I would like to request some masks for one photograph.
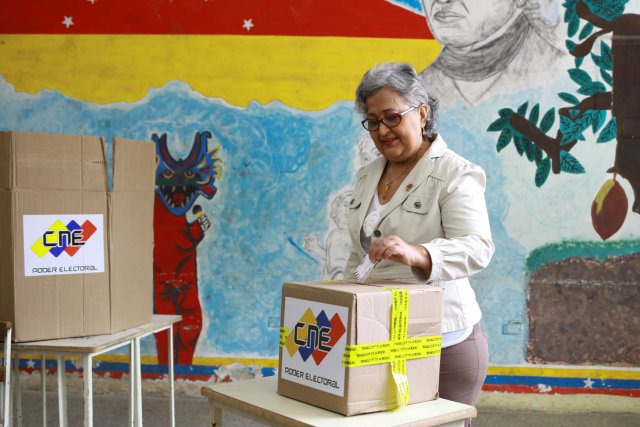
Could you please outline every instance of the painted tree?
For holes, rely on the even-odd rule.
[[[488,127],[489,132],[500,132],[496,148],[499,153],[512,142],[519,155],[536,165],[535,185],[540,188],[547,180],[551,172],[580,174],[585,173],[584,167],[570,151],[578,144],[587,140],[585,133],[590,132],[598,145],[617,141],[614,165],[607,171],[614,176],[606,180],[593,201],[591,212],[593,227],[604,241],[612,236],[623,225],[628,209],[628,200],[623,188],[617,180],[618,176],[627,180],[634,191],[633,212],[640,214],[640,77],[640,15],[624,13],[627,0],[566,0],[563,5],[565,9],[564,20],[567,25],[566,46],[576,65],[567,72],[577,87],[574,93],[558,93],[559,98],[567,104],[556,111],[555,107],[548,109],[541,117],[540,104],[536,103],[529,110],[529,101],[516,109],[506,108],[499,110],[499,118]],[[599,75],[595,78],[585,70],[585,60],[591,61],[598,69]],[[605,34],[611,34],[611,44],[602,39]],[[554,136],[552,129],[558,116],[559,122]]]

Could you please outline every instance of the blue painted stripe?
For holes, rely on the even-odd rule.
[[[578,388],[587,386],[590,379],[591,383],[590,388],[623,389],[640,389],[640,380],[601,379],[597,378],[568,378],[528,376],[510,376],[488,375],[484,384],[503,385],[516,385],[535,386],[542,384],[549,386],[562,387],[569,387]]]
[[[488,375],[484,384],[497,385],[509,385],[530,386],[534,387],[540,384],[553,387],[581,388],[606,389],[640,390],[640,380],[624,379],[581,378],[561,377],[514,375]],[[202,365],[176,365],[174,369],[176,376],[197,376],[208,377],[216,375],[220,366]],[[129,373],[129,363],[103,361],[94,366],[94,372],[106,372]],[[167,375],[168,371],[167,365],[143,364],[142,369],[143,374]],[[40,370],[40,359],[20,359],[19,368]],[[276,368],[262,367],[261,372],[262,376],[274,376],[277,372]],[[57,369],[56,360],[46,359],[45,369]],[[66,360],[65,365],[65,370],[70,371],[78,370],[72,361]]]

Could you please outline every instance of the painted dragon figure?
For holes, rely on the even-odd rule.
[[[168,149],[166,133],[159,136],[153,133],[152,138],[156,145],[156,179],[154,213],[154,310],[155,314],[179,314],[183,318],[174,328],[174,363],[192,365],[195,350],[202,328],[202,312],[198,289],[197,260],[196,248],[211,225],[201,206],[194,204],[200,195],[209,200],[214,197],[217,191],[215,180],[220,178],[222,170],[221,160],[218,156],[220,146],[208,150],[208,141],[213,135],[208,131],[196,133],[193,145],[187,158],[175,160]],[[168,364],[168,331],[163,331],[155,334],[158,359],[159,364]],[[186,216],[190,210],[195,219],[190,223]]]

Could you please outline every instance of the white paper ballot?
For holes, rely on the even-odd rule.
[[[363,260],[360,265],[356,268],[355,273],[356,283],[363,283],[369,275],[372,270],[375,267],[376,263],[371,262],[369,256],[366,254]]]

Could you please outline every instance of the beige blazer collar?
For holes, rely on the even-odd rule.
[[[440,135],[438,135],[427,151],[407,176],[389,202],[385,204],[379,223],[394,209],[405,201],[407,197],[417,189],[426,179],[431,173],[435,165],[434,159],[441,156],[447,150],[447,145]],[[380,157],[367,167],[363,168],[358,174],[358,179],[364,175],[368,176],[364,181],[361,201],[362,207],[359,211],[358,223],[361,228],[375,193],[387,161],[384,157]]]

